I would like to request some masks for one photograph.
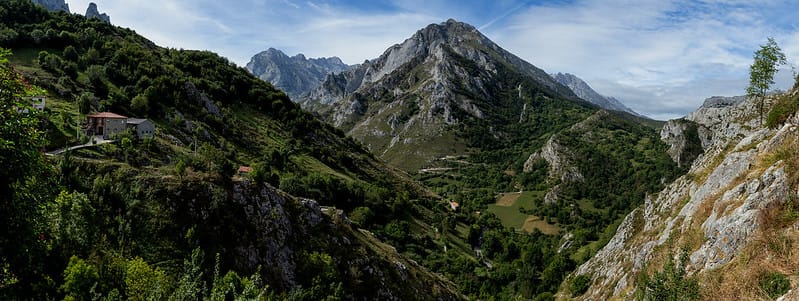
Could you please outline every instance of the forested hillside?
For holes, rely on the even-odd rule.
[[[161,48],[129,30],[66,13],[49,13],[25,0],[0,2],[0,46],[12,49],[3,65],[3,161],[2,240],[0,244],[0,294],[10,299],[112,299],[127,298],[182,299],[247,297],[318,299],[328,298],[458,298],[450,282],[405,259],[369,233],[358,231],[342,213],[368,207],[366,221],[378,225],[414,214],[418,197],[425,195],[423,188],[378,162],[354,141],[295,106],[284,94],[212,52]],[[42,152],[88,141],[78,128],[88,112],[106,111],[154,121],[157,129],[154,138],[141,138],[129,132],[116,137],[115,142],[45,157]],[[26,94],[38,95],[43,87],[48,106],[42,111],[16,109],[27,105]],[[234,175],[239,165],[254,167],[248,176]],[[326,208],[294,196],[313,198]]]
[[[430,116],[455,118],[461,122],[443,124],[464,152],[429,164],[438,170],[415,178],[385,165],[356,141],[293,104],[283,93],[212,52],[161,48],[130,30],[64,13],[49,13],[25,0],[0,1],[0,47],[12,49],[3,65],[2,164],[9,167],[3,172],[0,255],[0,296],[12,299],[177,299],[369,299],[552,298],[565,276],[607,242],[623,215],[682,171],[667,158],[654,130],[623,117],[601,111],[569,95],[565,87],[544,85],[508,64],[496,65],[502,81],[484,85],[500,98],[475,98],[471,108],[449,104]],[[156,128],[153,138],[141,138],[130,132],[117,135],[112,143],[98,144],[52,156],[43,153],[88,142],[81,125],[89,113],[105,111],[153,121]],[[441,51],[464,78],[485,72],[467,57],[444,47]],[[526,203],[498,209],[498,195],[522,190]],[[42,111],[24,110],[31,95],[47,94],[47,107]],[[400,112],[414,117],[414,99],[406,98]],[[471,94],[468,81],[455,81],[460,96]],[[237,174],[238,166],[252,166],[250,174]],[[475,109],[489,117],[474,118]],[[524,220],[536,217],[531,228]],[[550,145],[553,152],[540,152]],[[509,222],[521,218],[522,225]]]

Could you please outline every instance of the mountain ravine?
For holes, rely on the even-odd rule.
[[[661,270],[670,256],[680,265],[679,254],[684,252],[686,276],[698,280],[701,300],[740,300],[769,299],[761,287],[766,275],[781,275],[794,283],[797,279],[799,252],[793,251],[799,236],[797,176],[799,170],[797,130],[799,119],[796,115],[774,128],[762,127],[754,102],[741,98],[716,98],[707,99],[704,105],[683,119],[669,121],[660,135],[671,144],[676,160],[685,149],[691,149],[683,163],[691,165],[689,173],[679,178],[658,193],[647,196],[643,204],[626,217],[609,243],[592,258],[580,266],[570,278],[586,274],[590,279],[590,286],[585,293],[575,297],[579,300],[638,299],[642,276]],[[795,288],[780,300],[798,300],[799,294]],[[558,298],[567,300],[570,295],[564,291]],[[792,90],[788,96],[795,98],[798,90]]]

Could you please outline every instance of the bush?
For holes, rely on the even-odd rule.
[[[775,128],[779,126],[785,122],[789,117],[799,111],[799,99],[796,97],[792,97],[789,93],[780,97],[775,105],[771,109],[768,114],[766,118],[766,125],[770,128]]]
[[[667,261],[662,271],[657,271],[652,277],[642,273],[642,279],[638,281],[639,285],[639,295],[637,299],[644,300],[697,300],[700,298],[699,291],[699,286],[697,280],[686,276],[685,267],[688,257],[687,250],[683,249],[679,257],[679,262],[675,262],[673,254],[669,252]]]
[[[759,278],[759,285],[762,290],[771,298],[776,298],[785,294],[790,290],[790,281],[783,275],[781,273],[772,271],[761,274]]]
[[[570,291],[573,296],[578,296],[584,294],[590,286],[591,282],[591,278],[587,275],[578,275],[573,278],[570,284]]]

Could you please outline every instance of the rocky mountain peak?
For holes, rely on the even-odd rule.
[[[522,112],[511,119],[525,121],[525,114],[522,102],[531,99],[530,93],[561,99],[582,102],[573,92],[550,77],[547,73],[498,46],[471,25],[451,19],[444,22],[426,26],[405,40],[386,49],[378,58],[367,61],[349,71],[327,77],[322,84],[298,101],[307,109],[318,111],[334,125],[361,139],[376,153],[388,160],[402,160],[402,165],[412,170],[434,157],[452,155],[436,145],[438,137],[451,137],[456,134],[447,132],[452,126],[462,124],[467,120],[505,119],[510,117],[497,112]],[[411,160],[401,159],[401,149],[424,149],[414,154]],[[514,94],[516,98],[501,104],[496,100]],[[453,148],[467,148],[457,141]],[[412,167],[407,161],[416,162]],[[492,133],[496,138],[501,133]]]
[[[49,11],[53,12],[62,11],[69,13],[70,12],[68,4],[66,4],[64,0],[32,0],[32,2],[38,4],[42,6]]]
[[[252,57],[250,61],[246,66],[249,71],[260,78],[271,83],[288,94],[291,98],[296,100],[316,87],[324,80],[326,76],[332,73],[338,73],[350,69],[350,66],[342,62],[340,58],[336,57],[322,58],[312,58],[308,59],[305,55],[300,53],[290,57],[280,50],[270,47],[270,48]]]
[[[97,6],[94,2],[90,2],[85,14],[86,18],[90,18],[89,19],[93,18],[98,19],[104,22],[109,23],[110,23],[110,17],[105,13],[100,13],[98,10]]]
[[[555,80],[569,88],[579,97],[604,109],[627,112],[640,117],[642,116],[626,106],[618,100],[612,97],[605,96],[600,94],[594,90],[583,80],[575,75],[568,73],[559,73],[555,74],[550,74]]]

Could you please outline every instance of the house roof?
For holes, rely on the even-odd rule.
[[[238,172],[242,172],[249,173],[253,171],[254,170],[250,167],[246,166],[240,166],[238,170]]]
[[[87,117],[94,118],[106,118],[123,119],[127,119],[127,117],[110,112],[100,112],[98,113],[87,115]]]
[[[147,119],[135,118],[128,118],[126,122],[128,124],[133,124],[138,125],[146,121],[147,121]]]

